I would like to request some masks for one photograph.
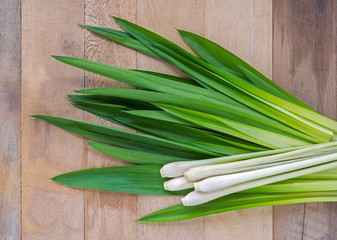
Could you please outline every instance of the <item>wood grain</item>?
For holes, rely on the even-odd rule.
[[[237,1],[225,0],[206,0],[205,23],[205,36],[213,41],[218,43],[239,56],[266,75],[271,78],[272,72],[272,2],[269,0],[243,0]],[[214,215],[206,217],[205,228],[205,239],[213,239],[254,240],[259,239],[272,240],[272,207],[263,207],[243,210]]]
[[[0,127],[0,161],[0,239],[15,240],[21,238],[21,188],[20,151],[20,142],[21,138],[20,131],[20,102],[21,68],[21,32],[20,9],[20,0],[0,0],[0,82]]]
[[[77,24],[83,24],[84,14],[84,5],[82,0],[57,0],[53,1],[37,0],[33,1],[22,0],[22,119],[22,239],[26,240],[79,239],[84,239],[84,195],[82,190],[74,189],[52,182],[49,178],[62,173],[83,168],[83,139],[39,120],[28,117],[32,114],[45,114],[81,120],[85,118],[82,112],[76,110],[70,105],[66,95],[71,93],[73,89],[83,89],[83,71],[62,64],[50,57],[50,54],[83,57],[84,47],[84,31]]]
[[[131,239],[136,239],[136,220],[137,196],[133,194],[91,190],[86,190],[85,199],[85,205],[86,239]],[[85,38],[85,55],[87,59],[124,68],[136,68],[136,51],[133,50],[86,31]],[[129,0],[125,1],[119,0],[110,1],[106,0],[85,0],[85,24],[116,29],[120,29],[111,16],[117,16],[135,22],[136,20],[136,0]],[[119,165],[125,165],[125,162],[100,153],[92,148],[88,147],[87,152],[85,168],[89,168]],[[125,84],[93,74],[86,73],[85,88],[104,87],[118,87],[120,88],[129,87]],[[121,128],[115,124],[108,124],[97,117],[86,113],[86,121],[109,125],[114,127]]]
[[[191,31],[203,35],[204,33],[204,1],[196,0],[198,1],[190,0],[184,1],[174,0],[170,1],[160,0],[137,0],[137,23],[169,39],[178,44],[186,47],[186,45],[173,28],[173,27]],[[189,239],[200,240],[204,239],[204,227],[203,218],[186,221],[171,223],[153,224],[137,223],[137,239],[142,240],[160,239],[164,240],[179,239]],[[176,204],[180,203],[179,197],[139,196],[137,214],[139,218],[154,211]],[[141,69],[173,74],[182,74],[179,70],[169,65],[139,53],[137,56],[137,67]]]
[[[295,1],[289,0],[284,1],[274,1],[274,57],[274,78],[276,82],[301,100],[309,105],[319,112],[336,120],[336,59],[337,55],[336,42],[337,38],[336,33],[336,16],[337,2],[332,0],[319,0],[305,1],[299,0]],[[274,240],[285,239],[337,239],[337,227],[335,221],[337,213],[336,203],[311,203],[309,204],[302,204],[281,206],[275,207],[274,216]]]

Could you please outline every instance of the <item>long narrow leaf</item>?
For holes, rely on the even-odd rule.
[[[219,213],[231,211],[256,207],[280,205],[283,204],[302,203],[307,202],[333,202],[337,201],[337,192],[310,192],[306,193],[266,193],[260,194],[240,193],[232,194],[212,201],[201,205],[187,207],[180,204],[152,213],[138,220],[141,222],[166,222],[184,220]]]
[[[321,123],[330,127],[330,129],[337,129],[337,124],[336,122],[321,115],[313,111],[284,100],[257,88],[251,85],[232,74],[224,71],[202,61],[176,45],[148,30],[122,19],[116,18],[115,19],[120,26],[130,34],[156,53],[161,56],[167,61],[179,67],[183,71],[190,75],[197,80],[201,80],[201,83],[204,87],[208,85],[214,89],[221,90],[224,83],[229,86],[224,89],[223,93],[229,93],[233,94],[233,92],[229,91],[228,87],[232,87],[237,90],[247,93],[258,101],[261,101],[272,108],[274,108],[273,104],[280,105],[295,113],[300,113],[305,117],[315,119],[316,123]],[[321,131],[317,129],[313,136],[322,137],[323,143],[324,133],[319,132]],[[205,79],[205,75],[211,74],[214,79],[218,78],[217,83],[209,79]],[[191,74],[197,68],[204,73],[192,76]],[[307,127],[306,131],[314,131],[314,128]],[[296,128],[305,127],[298,122]],[[240,95],[236,95],[234,98],[238,100],[240,99]],[[265,113],[268,114],[268,109],[266,109]],[[183,68],[180,64],[184,64]],[[330,136],[324,136],[327,138]],[[210,83],[214,86],[209,85]]]
[[[158,136],[177,142],[184,143],[195,146],[195,147],[219,154],[218,156],[225,155],[230,155],[250,152],[249,150],[241,148],[231,145],[225,143],[222,138],[215,135],[210,132],[173,123],[142,117],[133,116],[126,113],[121,113],[117,114],[114,114],[113,118],[118,121],[130,127]]]
[[[177,143],[167,140],[148,135],[140,134],[122,130],[101,125],[97,124],[55,117],[39,115],[35,115],[34,117],[40,119],[64,129],[76,134],[96,140],[115,145],[141,151],[166,155],[198,159],[207,156],[206,154],[197,153],[192,150],[184,148]]]
[[[187,43],[195,52],[209,63],[223,70],[232,72],[237,75],[242,77],[247,76],[253,83],[259,87],[264,90],[282,98],[289,100],[301,106],[308,108],[306,105],[281,88],[258,71],[247,63],[241,59],[219,45],[203,37],[193,33],[187,31],[179,30],[178,31],[182,37]]]
[[[159,56],[145,46],[136,39],[127,33],[111,29],[98,27],[91,26],[87,25],[83,25],[83,27],[84,27],[91,31],[115,41],[124,45],[135,49],[158,58]]]
[[[224,104],[210,103],[209,101],[192,98],[184,97],[177,95],[168,94],[129,89],[101,88],[103,89],[89,89],[77,91],[76,92],[89,94],[102,95],[114,97],[123,97],[140,101],[147,101],[153,103],[172,105],[192,110],[217,116],[220,116],[240,124],[246,124],[256,128],[281,134],[289,133],[289,136],[300,141],[303,140],[310,144],[314,139],[309,136],[290,128],[264,116],[246,111],[230,104]],[[224,133],[233,135],[229,131]],[[242,137],[236,135],[234,136],[238,137]]]
[[[192,159],[179,157],[175,157],[166,155],[150,153],[123,148],[96,142],[88,142],[87,144],[97,150],[102,152],[106,154],[132,163],[141,164],[164,164],[176,161],[183,161],[194,160]]]
[[[62,174],[51,179],[54,181],[68,186],[81,188],[113,191],[131,193],[142,194],[165,195],[182,195],[187,193],[189,191],[172,192],[164,190],[163,185],[165,179],[161,178],[159,171],[161,165],[138,165],[134,166],[110,167],[83,170]]]

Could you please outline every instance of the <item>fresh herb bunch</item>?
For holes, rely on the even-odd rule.
[[[36,117],[64,129],[99,142],[89,142],[88,145],[104,153],[135,164],[131,166],[108,167],[71,172],[54,177],[54,181],[73,187],[97,189],[142,194],[173,195],[185,195],[182,204],[163,209],[138,220],[145,222],[162,222],[182,220],[217,213],[247,208],[302,202],[337,201],[337,145],[336,140],[337,122],[319,114],[284,90],[241,59],[213,42],[190,32],[178,30],[180,35],[199,57],[192,54],[162,37],[135,24],[119,18],[114,18],[126,32],[90,26],[83,26],[89,30],[112,40],[170,63],[189,76],[185,78],[154,72],[124,69],[82,59],[60,56],[54,58],[69,65],[137,87],[138,89],[99,88],[74,91],[83,95],[69,95],[75,106],[106,120],[144,132],[136,133],[91,123],[49,116],[35,115]]]

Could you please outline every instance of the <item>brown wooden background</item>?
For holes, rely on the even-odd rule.
[[[122,164],[119,160],[107,157],[86,147],[83,139],[29,117],[32,114],[46,114],[96,122],[100,120],[71,107],[65,96],[75,89],[90,87],[115,86],[122,87],[126,86],[64,65],[51,58],[51,54],[81,57],[126,68],[148,69],[161,72],[176,73],[170,67],[146,56],[96,36],[82,29],[79,24],[118,28],[109,15],[125,18],[149,28],[180,44],[184,44],[172,27],[184,29],[203,35],[219,43],[240,56],[302,100],[323,114],[336,119],[336,110],[337,1],[329,0],[130,0],[0,0],[0,239],[48,240],[57,239],[121,239],[132,240],[171,239],[215,240],[220,239],[243,240],[288,240],[337,239],[337,204],[317,203],[258,208],[215,215],[182,222],[159,224],[147,224],[134,222],[138,218],[156,210],[180,202],[177,197],[140,196],[128,194],[89,190],[84,191],[65,187],[52,182],[49,178],[65,172],[79,169]]]

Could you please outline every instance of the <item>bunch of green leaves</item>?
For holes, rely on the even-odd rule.
[[[83,26],[89,30],[117,42],[165,61],[179,68],[188,77],[178,77],[155,72],[125,69],[73,57],[53,56],[57,60],[78,68],[134,86],[139,89],[96,88],[74,91],[83,95],[70,95],[73,105],[106,120],[141,131],[137,133],[92,123],[40,115],[33,116],[74,133],[99,142],[89,142],[88,145],[104,153],[135,164],[130,166],[89,169],[68,173],[54,177],[54,181],[73,187],[89,188],[141,194],[180,195],[187,194],[190,190],[175,192],[165,191],[162,184],[166,179],[161,178],[159,171],[163,165],[172,162],[198,160],[232,155],[287,148],[291,149],[302,146],[333,141],[337,127],[336,122],[319,114],[284,90],[241,59],[213,42],[190,32],[178,30],[179,34],[198,56],[192,54],[164,38],[135,24],[119,18],[114,18],[126,32],[91,26]],[[337,170],[333,169],[235,193],[198,206],[188,207],[177,205],[143,217],[140,221],[149,222],[160,222],[182,220],[222,212],[253,207],[301,202],[322,201],[337,201]]]

